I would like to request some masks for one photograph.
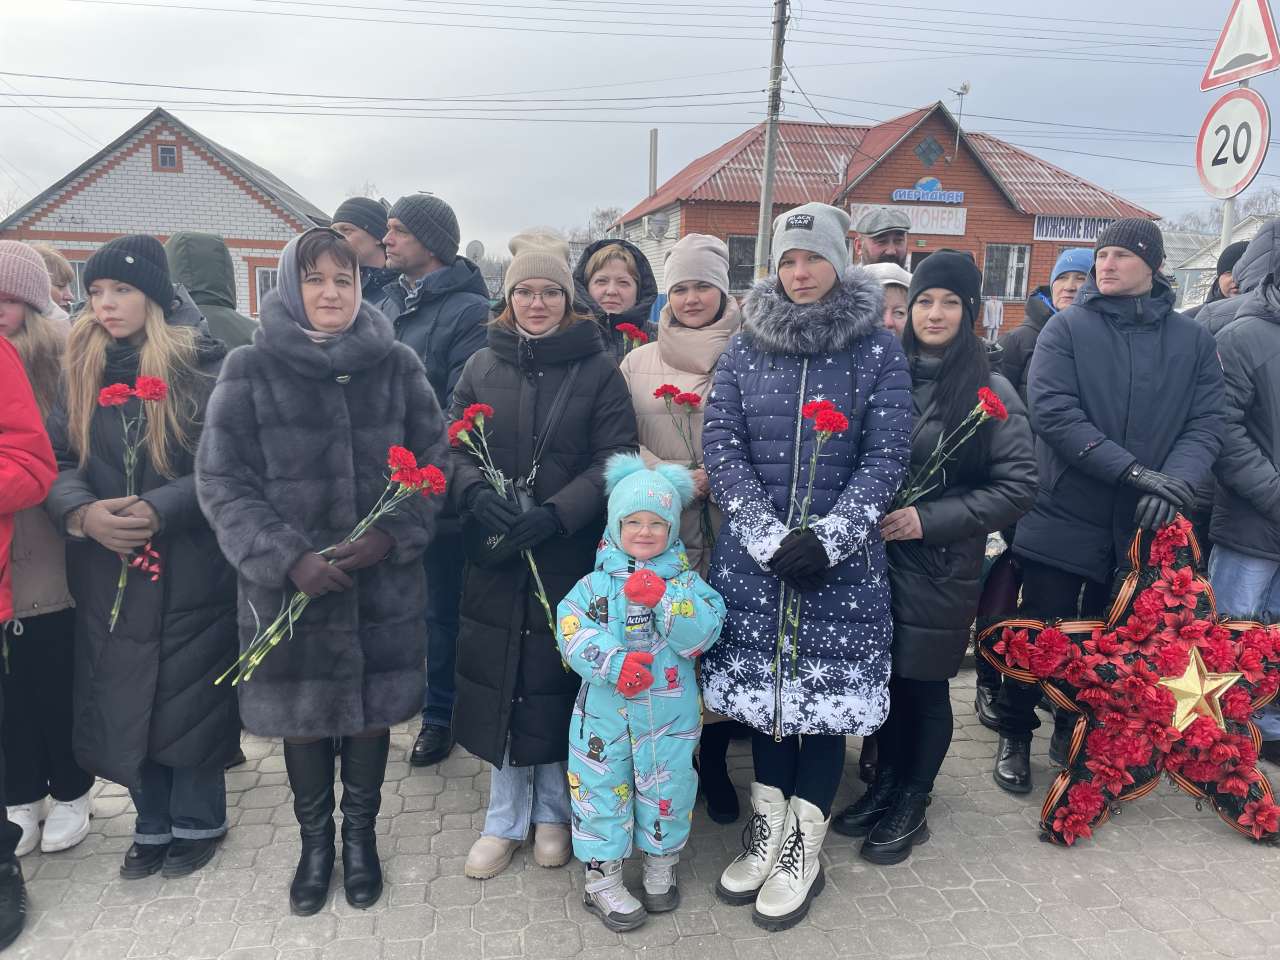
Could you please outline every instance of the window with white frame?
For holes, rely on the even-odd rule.
[[[256,292],[256,301],[259,311],[267,293],[273,289],[277,283],[278,271],[276,267],[257,266],[254,271],[254,280]]]
[[[987,244],[983,277],[983,297],[1014,301],[1022,300],[1026,298],[1031,249],[1029,245]]]
[[[157,164],[161,169],[170,170],[176,170],[178,166],[178,147],[175,145],[159,145],[157,148]]]
[[[87,261],[83,260],[72,260],[71,263],[74,273],[74,278],[72,284],[72,299],[74,303],[79,303],[87,299],[87,294],[84,287],[83,278]]]

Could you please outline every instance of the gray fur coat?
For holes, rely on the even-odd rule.
[[[237,349],[227,359],[212,397],[197,461],[199,501],[239,579],[238,623],[242,650],[255,634],[254,610],[267,623],[296,590],[286,574],[303,554],[341,541],[377,502],[386,485],[388,447],[406,445],[423,462],[449,469],[443,417],[418,357],[395,339],[390,323],[378,310],[363,304],[352,329],[340,339],[324,345],[313,344],[286,310],[277,290],[265,297],[254,345]],[[355,588],[312,600],[294,630],[238,688],[244,727],[257,735],[308,737],[348,735],[401,722],[421,710],[424,681],[426,585],[421,557],[431,538],[439,499],[412,498],[380,525],[396,544],[388,559],[354,574]]]

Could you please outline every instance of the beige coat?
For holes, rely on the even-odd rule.
[[[58,536],[42,505],[17,513],[14,518],[14,530],[11,547],[14,618],[19,620],[59,611],[74,606],[66,580],[64,541]]]
[[[682,391],[696,393],[703,399],[703,407],[711,390],[715,367],[731,336],[739,330],[742,318],[736,301],[730,296],[723,316],[715,324],[699,329],[686,328],[673,321],[669,304],[661,311],[657,340],[627,353],[621,364],[621,371],[629,386],[639,428],[640,452],[650,466],[658,462],[690,463],[689,452],[663,401],[654,397],[654,390],[665,383],[673,384]],[[703,541],[699,520],[701,501],[695,501],[682,515],[681,537],[687,549],[690,565],[706,578],[712,552]],[[701,465],[702,407],[690,417],[695,461]],[[710,506],[712,530],[718,533],[721,523],[721,512],[713,502]]]

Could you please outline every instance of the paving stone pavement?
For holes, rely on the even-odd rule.
[[[989,774],[996,736],[978,725],[972,710],[973,672],[967,669],[952,686],[957,730],[928,814],[933,838],[902,865],[879,868],[858,859],[853,842],[832,833],[822,854],[829,883],[804,924],[772,936],[752,925],[748,909],[719,904],[710,887],[739,843],[741,825],[720,827],[697,813],[690,845],[678,869],[684,904],[627,935],[612,934],[582,910],[580,869],[543,870],[520,852],[507,874],[483,883],[463,877],[464,856],[482,824],[488,774],[483,763],[458,751],[439,767],[413,771],[404,761],[417,724],[396,728],[378,830],[388,883],[382,901],[366,912],[348,907],[337,879],[329,908],[308,919],[289,916],[286,893],[299,846],[279,743],[245,736],[246,764],[228,774],[230,834],[211,865],[187,879],[122,881],[116,871],[132,836],[133,812],[127,793],[115,784],[100,784],[92,833],[73,851],[23,858],[32,908],[26,932],[8,952],[16,960],[105,960],[152,957],[236,960],[446,960],[577,957],[587,960],[825,960],[836,957],[1026,960],[1061,958],[1144,959],[1280,956],[1280,850],[1254,847],[1168,784],[1103,827],[1093,841],[1067,851],[1038,841],[1037,817],[1049,775],[1045,736],[1037,737],[1033,759],[1037,791],[1019,799],[997,789]],[[732,774],[744,798],[750,779],[750,748],[740,740],[731,747]],[[854,740],[838,808],[859,794]],[[631,882],[638,882],[638,864],[628,865]]]

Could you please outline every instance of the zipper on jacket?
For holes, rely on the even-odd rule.
[[[796,415],[795,440],[793,451],[792,475],[788,498],[788,508],[786,516],[786,526],[790,526],[795,506],[795,496],[797,491],[803,431],[803,409],[807,378],[808,357],[802,360]],[[782,742],[781,722],[782,700],[781,660],[781,641],[775,643],[774,682],[775,716],[774,725],[774,742]],[[778,608],[778,634],[780,638],[785,624],[786,603],[786,583],[780,581]]]

